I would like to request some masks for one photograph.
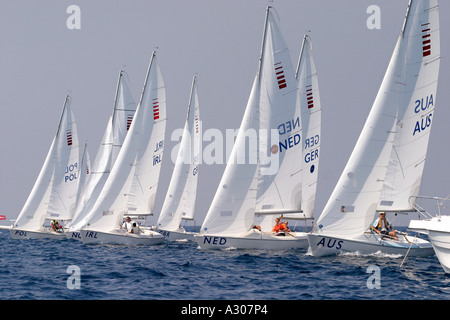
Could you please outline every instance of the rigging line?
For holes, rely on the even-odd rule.
[[[401,269],[403,266],[404,262],[405,262],[411,248],[413,243],[411,242],[410,241],[410,245],[401,264],[400,267]]]
[[[275,187],[280,200],[280,201],[283,208],[284,206],[283,200],[278,187],[277,184],[277,183],[274,179],[274,185]]]

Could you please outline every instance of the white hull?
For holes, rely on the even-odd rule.
[[[435,217],[429,220],[413,220],[411,221],[408,229],[415,231],[424,233],[428,234],[429,239],[433,247],[437,257],[442,267],[446,273],[450,273],[450,216],[438,216],[440,217]]]
[[[229,248],[242,249],[262,249],[275,250],[299,248],[304,249],[308,248],[308,243],[306,233],[296,232],[288,233],[291,235],[281,236],[276,236],[275,234],[262,232],[256,230],[252,230],[244,236],[211,235],[206,234],[204,235],[195,235],[194,237],[201,249],[225,249]]]
[[[81,236],[83,244],[109,244],[132,245],[151,245],[163,243],[165,239],[162,235],[156,232],[147,230],[143,233],[139,234],[133,234],[121,231],[102,232],[93,230],[81,230]]]
[[[386,254],[416,256],[429,256],[435,254],[431,243],[425,240],[411,236],[407,236],[408,241],[401,235],[399,235],[399,241],[395,241],[390,239],[380,239],[380,236],[372,233],[366,233],[359,238],[351,239],[315,234],[308,234],[308,240],[311,252],[313,256],[318,257],[334,255],[344,252],[352,252],[366,255],[380,252]]]
[[[429,230],[428,236],[432,244],[437,257],[442,267],[446,273],[450,273],[450,232],[446,232]]]
[[[60,233],[55,232],[49,228],[44,228],[40,230],[31,231],[27,230],[24,230],[13,228],[10,229],[11,236],[13,239],[18,240],[41,239],[57,239],[61,240],[66,238],[66,236],[64,232]]]
[[[164,236],[168,241],[177,241],[184,240],[196,242],[194,236],[199,233],[191,232],[189,232],[183,229],[175,230],[168,230],[158,229],[157,232],[158,232]]]

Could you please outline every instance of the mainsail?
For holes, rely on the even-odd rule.
[[[301,205],[303,217],[309,219],[313,218],[318,179],[321,136],[321,117],[322,111],[319,92],[318,76],[313,59],[311,38],[305,34],[298,63],[296,75],[298,86],[298,94],[297,101],[300,105],[302,128],[302,144],[303,148],[302,163],[302,188]]]
[[[349,237],[361,235],[367,230],[382,199],[382,205],[392,200],[392,205],[396,202],[387,196],[399,194],[406,200],[406,194],[417,193],[424,162],[434,104],[430,104],[430,99],[435,96],[439,63],[439,45],[437,19],[437,0],[410,1],[403,27],[381,86],[360,136],[345,168],[325,208],[316,225],[323,233]],[[407,174],[398,181],[390,176],[395,172],[399,175],[403,175],[405,169],[411,170],[412,175]],[[396,185],[405,187],[399,192],[390,192],[387,188],[396,189]],[[399,166],[392,166],[396,157]],[[421,131],[415,130],[418,123]],[[402,153],[409,150],[408,155]]]
[[[157,229],[170,230],[178,230],[182,219],[190,220],[193,219],[196,200],[198,177],[198,168],[200,159],[201,145],[201,126],[199,111],[199,103],[197,89],[197,80],[195,76],[192,85],[185,124],[173,173],[160,215],[157,224]]]
[[[134,118],[112,170],[95,204],[85,220],[85,228],[108,232],[114,230],[121,222],[124,215],[145,215],[152,214],[158,183],[164,146],[164,141],[166,122],[166,103],[164,83],[156,59],[156,53],[153,52],[143,89]]]
[[[398,89],[398,110],[399,114],[395,129],[394,143],[378,210],[383,211],[414,211],[415,197],[419,195],[420,188],[435,107],[440,61],[440,41],[438,5],[437,1],[413,1],[410,5],[408,18],[405,22],[402,32],[404,45],[402,47],[403,52],[402,72],[397,75],[397,82],[403,84]]]
[[[276,214],[300,212],[301,208],[301,163],[302,155],[300,109],[296,107],[297,91],[297,85],[289,49],[284,40],[273,13],[269,9],[262,59],[259,105],[260,111],[260,133],[259,138],[260,156],[258,176],[256,210],[259,214],[276,212]],[[269,220],[274,221],[272,216]]]
[[[116,160],[126,135],[131,125],[136,109],[136,104],[132,96],[126,80],[124,71],[120,71],[118,79],[114,104],[113,111],[110,117],[93,165],[90,170],[89,177],[82,191],[80,199],[77,204],[77,208],[70,225],[71,229],[78,230],[82,225],[82,221],[92,208],[96,201],[107,179]]]

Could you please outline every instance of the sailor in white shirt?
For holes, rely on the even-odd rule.
[[[133,228],[133,222],[130,217],[127,217],[125,222],[123,223],[122,228],[126,230],[127,232],[131,232]]]

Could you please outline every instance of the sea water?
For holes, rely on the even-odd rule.
[[[303,300],[412,300],[421,299],[445,300],[450,298],[450,277],[444,273],[436,256],[418,258],[408,257],[403,262],[403,257],[383,254],[362,255],[355,253],[330,257],[316,258],[309,254],[307,250],[297,249],[272,251],[266,250],[238,250],[234,249],[211,251],[199,249],[196,243],[183,241],[149,246],[85,245],[75,240],[12,240],[9,231],[1,230],[0,235],[0,299],[5,300],[107,300]]]

